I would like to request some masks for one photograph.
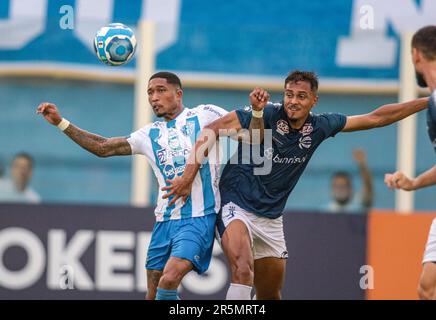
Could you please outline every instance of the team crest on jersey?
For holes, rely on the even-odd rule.
[[[304,136],[299,139],[299,148],[301,149],[305,148],[307,149],[311,147],[312,140],[310,136]]]
[[[191,136],[193,134],[194,130],[194,123],[192,122],[187,122],[181,129],[182,133],[186,136]]]
[[[159,164],[160,165],[162,165],[166,163],[167,161],[167,151],[165,149],[161,149],[156,152]]]
[[[282,119],[277,122],[277,127],[276,131],[282,135],[290,133],[289,132],[289,127],[288,122]]]
[[[177,132],[177,130],[173,128],[172,127],[169,131],[168,142],[169,147],[173,150],[180,150],[181,148],[179,138]]]
[[[252,107],[250,106],[245,106],[243,110],[247,112],[251,112],[252,111]]]
[[[310,135],[313,131],[313,125],[312,127],[311,123],[305,123],[301,130],[300,129],[300,133],[304,136]]]

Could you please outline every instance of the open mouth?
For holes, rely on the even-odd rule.
[[[154,111],[158,111],[162,106],[157,104],[153,105],[152,106],[152,107]]]
[[[293,112],[298,111],[301,109],[299,107],[295,106],[288,106],[287,109],[291,111],[295,111]]]

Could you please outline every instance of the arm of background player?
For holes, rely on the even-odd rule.
[[[385,183],[389,188],[394,189],[402,189],[407,191],[411,191],[433,185],[436,185],[436,165],[431,168],[417,177],[413,179],[408,178],[404,173],[398,171],[392,174],[385,174]]]
[[[418,112],[427,108],[429,99],[427,98],[421,98],[415,100],[403,103],[391,104],[384,105],[369,113],[364,115],[348,116],[346,121],[346,125],[342,130],[342,132],[348,132],[362,130],[366,130],[374,128],[386,126],[395,122],[403,119],[414,113]]]
[[[106,157],[118,155],[131,155],[132,153],[131,147],[126,138],[122,137],[107,138],[88,132],[77,127],[72,124],[70,124],[63,132],[71,139],[83,148],[92,153],[100,157]],[[37,114],[42,114],[49,123],[56,126],[63,120],[55,104],[47,103],[41,103],[37,109]]]
[[[367,164],[366,156],[365,152],[361,149],[354,149],[353,152],[353,156],[358,165],[361,178],[363,183],[362,202],[362,206],[366,208],[371,208],[373,201],[373,179],[372,174]]]

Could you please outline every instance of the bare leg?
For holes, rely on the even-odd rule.
[[[419,285],[418,290],[418,294],[421,300],[436,300],[436,263],[432,262],[424,263]]]
[[[157,287],[159,283],[159,281],[162,275],[162,271],[158,270],[147,270],[147,284],[148,288],[147,293],[145,299],[148,300],[153,300],[155,299]]]
[[[245,224],[239,220],[233,220],[226,228],[221,241],[223,250],[229,262],[231,270],[231,283],[240,284],[252,287],[254,275],[253,270],[253,255],[251,247],[251,242],[248,230]]]
[[[277,300],[281,299],[281,290],[283,286],[285,277],[286,263],[286,259],[275,258],[273,257],[264,258],[258,259],[254,261],[254,282],[256,290],[256,300]]]

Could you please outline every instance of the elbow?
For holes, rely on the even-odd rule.
[[[94,153],[97,157],[101,158],[105,158],[110,156],[108,145],[104,142],[102,143],[100,143],[98,147],[95,151]]]

